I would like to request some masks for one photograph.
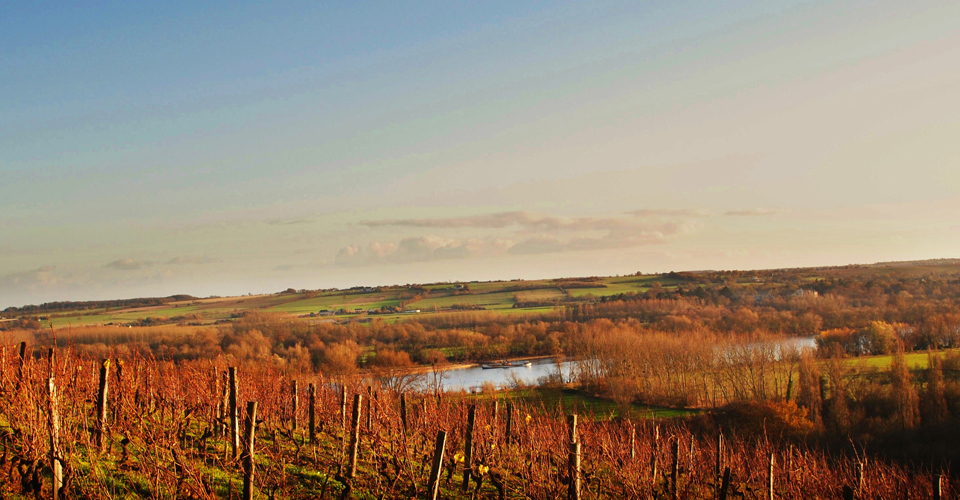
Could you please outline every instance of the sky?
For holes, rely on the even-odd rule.
[[[783,268],[960,256],[960,2],[797,2],[793,1],[515,2],[19,2],[0,5],[0,308],[41,302],[187,294],[224,296],[285,290],[452,281],[609,275],[677,270]]]

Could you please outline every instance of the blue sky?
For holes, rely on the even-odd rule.
[[[45,301],[191,293],[227,295],[283,289],[456,280],[607,274],[678,269],[779,267],[957,256],[960,200],[960,113],[958,6],[947,2],[679,2],[296,3],[45,3],[2,6],[0,34],[0,307]]]

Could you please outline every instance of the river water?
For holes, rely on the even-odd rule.
[[[547,377],[558,372],[558,366],[554,358],[542,358],[531,360],[532,365],[528,367],[524,366],[501,368],[484,369],[480,366],[476,366],[451,370],[447,372],[443,382],[444,389],[448,391],[470,391],[479,389],[485,383],[489,383],[498,388],[508,388],[513,386],[515,382],[520,382],[526,385],[535,385],[541,377]],[[559,363],[566,381],[570,375],[571,362],[565,361]]]
[[[480,366],[455,369],[447,371],[443,380],[443,389],[449,391],[477,391],[486,383],[493,384],[497,389],[513,387],[515,383],[519,382],[525,385],[536,385],[541,378],[558,374],[558,369],[563,371],[564,381],[569,381],[571,376],[572,362],[568,361],[563,361],[558,365],[555,358],[541,358],[532,360],[532,366],[528,367],[522,366],[517,367],[484,369]],[[815,337],[790,337],[774,341],[778,358],[782,350],[791,348],[804,349],[816,349]],[[427,378],[433,378],[428,373]]]
[[[738,345],[748,348],[755,348],[772,347],[776,356],[779,358],[785,351],[789,352],[794,350],[801,351],[807,349],[817,349],[816,337],[811,336],[809,337],[790,337],[752,342],[742,343]]]

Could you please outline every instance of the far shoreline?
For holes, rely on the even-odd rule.
[[[474,362],[470,363],[445,364],[441,371],[461,370],[478,367],[485,363],[481,362]],[[509,361],[515,361],[528,360],[530,361],[554,358],[558,355],[539,355],[537,356],[526,356],[506,358],[500,358]],[[427,374],[433,372],[436,365],[430,365],[428,366],[421,366],[416,368],[412,368],[408,373],[413,374]]]

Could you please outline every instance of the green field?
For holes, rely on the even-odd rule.
[[[61,328],[101,324],[113,321],[112,317],[108,314],[98,314],[94,315],[67,316],[49,319],[49,323],[55,328]]]
[[[677,285],[678,281],[673,279],[657,276],[630,276],[626,277],[603,278],[598,281],[598,285],[603,285],[595,288],[569,288],[568,290],[573,298],[579,298],[591,295],[597,297],[610,296],[627,293],[634,293],[641,294],[646,292],[651,289],[654,282],[660,283],[663,288],[668,289],[673,288]]]
[[[319,296],[311,298],[304,298],[300,296],[294,300],[264,309],[267,311],[295,314],[306,314],[323,310],[337,310],[341,308],[351,312],[359,308],[365,310],[387,306],[398,306],[401,301],[399,298],[400,290],[390,290],[382,292],[377,292],[349,294],[334,292],[325,293]]]
[[[854,365],[860,367],[873,367],[881,369],[887,369],[893,363],[893,355],[880,355],[876,356],[867,356],[851,358],[844,361],[849,365]],[[926,369],[929,364],[928,352],[913,352],[904,355],[907,366],[912,369]],[[943,357],[946,353],[960,351],[960,349],[951,349],[943,351],[936,351],[932,354],[936,356]]]
[[[267,310],[273,306],[302,298],[300,295],[276,294],[274,295],[249,296],[174,302],[161,306],[132,308],[112,310],[100,310],[95,314],[89,314],[89,311],[83,311],[76,314],[62,313],[50,318],[49,322],[56,328],[114,323],[127,323],[146,318],[163,318],[188,317],[188,321],[212,322],[219,319],[224,319],[237,312],[252,310]]]
[[[582,298],[590,295],[597,297],[630,292],[643,293],[653,281],[658,281],[667,287],[672,284],[669,279],[659,276],[627,276],[595,279],[598,287],[563,289],[568,280],[499,281],[478,283],[442,283],[422,285],[428,292],[425,298],[418,300],[412,299],[420,290],[403,286],[383,287],[376,291],[347,290],[306,293],[282,293],[267,295],[201,299],[168,303],[161,306],[108,310],[103,308],[59,313],[48,319],[54,328],[77,326],[130,323],[147,318],[174,318],[185,317],[185,321],[207,323],[229,318],[234,314],[250,311],[257,311],[297,316],[302,316],[321,311],[345,309],[349,314],[337,317],[343,319],[365,314],[370,309],[385,307],[399,307],[402,303],[406,309],[420,309],[422,314],[442,313],[457,305],[475,306],[505,314],[531,314],[548,313],[554,310],[553,306],[514,308],[516,301],[541,304],[562,303],[568,300],[567,290],[573,298]],[[389,322],[408,319],[409,315],[379,315],[376,317]],[[466,285],[470,290],[454,288],[459,284]],[[571,280],[580,284],[585,281]]]
[[[515,293],[517,300],[521,302],[551,302],[560,301],[566,299],[566,293],[561,292],[559,288],[547,288],[543,289],[519,291]]]
[[[638,293],[642,293],[649,289],[649,287],[641,287],[631,284],[610,283],[606,287],[588,288],[571,288],[568,290],[573,297],[578,298],[592,295],[597,297],[614,295],[631,292]]]
[[[519,399],[534,407],[540,407],[547,413],[562,415],[574,413],[602,420],[623,417],[632,419],[680,417],[698,413],[701,410],[681,409],[634,404],[623,406],[611,400],[594,396],[575,389],[565,388],[533,388],[514,391],[499,392],[492,396],[486,395],[472,396],[478,399],[488,398],[492,397],[498,399]]]
[[[474,306],[481,306],[487,309],[502,309],[511,308],[514,302],[512,292],[498,292],[496,293],[482,293],[478,294],[474,293],[461,295],[446,296],[437,298],[428,298],[415,302],[410,306],[426,311],[430,311],[435,307],[442,309],[460,304]]]
[[[347,319],[366,315],[368,310],[401,306],[405,309],[419,309],[422,314],[443,314],[458,305],[478,307],[501,314],[537,314],[550,313],[559,305],[596,300],[601,297],[629,293],[643,294],[657,283],[665,289],[675,288],[681,281],[667,275],[628,276],[505,281],[437,283],[413,286],[389,286],[367,291],[360,289],[319,291],[304,293],[281,293],[265,295],[199,299],[167,303],[161,306],[120,309],[98,308],[75,312],[59,312],[50,316],[49,323],[55,328],[113,323],[124,324],[147,318],[181,318],[187,322],[213,323],[249,311],[265,312],[298,317],[325,310],[346,310],[347,314],[336,319]],[[402,321],[412,315],[376,315],[387,322]],[[899,268],[869,268],[871,273],[887,273]],[[516,302],[541,304],[539,307],[515,308]],[[917,272],[928,268],[919,266],[909,270]],[[426,289],[426,296],[416,301]]]

